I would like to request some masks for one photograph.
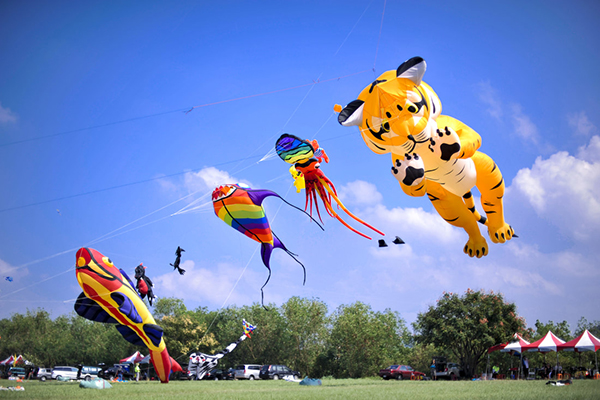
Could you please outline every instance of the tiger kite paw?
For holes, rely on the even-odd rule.
[[[475,257],[480,258],[488,254],[488,248],[486,240],[483,236],[479,235],[478,237],[474,238],[470,237],[463,250],[465,254],[469,255],[471,257]]]
[[[457,133],[452,128],[446,127],[443,131],[438,129],[432,134],[428,148],[432,152],[441,159],[445,161],[458,158],[461,148],[460,139]]]
[[[406,154],[405,155],[403,160],[396,159],[394,164],[391,169],[393,175],[399,182],[407,186],[417,186],[424,180],[424,163],[418,154],[413,153],[412,155]]]
[[[493,243],[504,243],[509,240],[516,236],[512,227],[509,224],[505,223],[499,227],[488,227],[488,234]]]

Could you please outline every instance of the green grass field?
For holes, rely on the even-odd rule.
[[[26,391],[0,391],[0,399],[42,399],[142,399],[146,400],[185,399],[238,399],[242,400],[289,399],[425,399],[538,399],[542,400],[559,399],[600,399],[600,380],[576,380],[572,385],[560,387],[548,385],[543,381],[393,381],[384,381],[378,378],[364,379],[324,379],[322,386],[301,386],[297,383],[282,381],[174,381],[167,384],[161,384],[157,382],[132,382],[114,383],[112,389],[82,389],[77,382],[33,381],[20,383]],[[0,380],[0,386],[17,386],[15,381]]]

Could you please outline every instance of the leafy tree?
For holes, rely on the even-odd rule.
[[[178,316],[186,313],[187,309],[182,299],[174,298],[161,298],[163,297],[157,299],[154,306],[153,315],[156,320],[161,320],[165,316]]]
[[[193,313],[187,313],[177,316],[165,316],[160,320],[159,325],[163,328],[166,345],[171,356],[177,359],[184,359],[197,349],[201,348],[208,353],[212,352],[219,344],[215,339],[214,334],[207,332],[207,327],[196,319]]]
[[[575,336],[577,336],[584,332],[586,329],[597,338],[600,338],[600,321],[598,321],[588,322],[586,318],[582,317],[581,317],[578,322],[577,327],[575,332]]]
[[[569,325],[567,321],[563,321],[555,324],[552,320],[545,324],[536,319],[535,328],[535,333],[532,339],[536,340],[540,339],[550,331],[556,335],[557,337],[567,341],[572,338],[570,329]]]
[[[433,344],[417,344],[410,349],[407,358],[401,359],[396,363],[401,364],[406,364],[411,366],[415,370],[429,374],[431,364],[434,356],[449,356],[443,349],[436,348]],[[447,361],[453,362],[452,357]]]
[[[460,361],[467,377],[473,376],[479,363],[486,357],[487,349],[496,344],[508,341],[515,332],[522,332],[525,328],[525,322],[523,318],[516,316],[516,304],[506,302],[501,294],[488,293],[468,289],[463,296],[453,293],[444,293],[435,306],[430,306],[427,312],[419,313],[417,319],[413,324],[417,342],[424,344],[433,344],[437,347],[443,348]]]
[[[284,364],[288,362],[289,349],[288,344],[290,341],[285,326],[285,321],[278,308],[273,304],[268,304],[268,310],[265,310],[259,303],[254,303],[250,306],[245,306],[239,309],[237,324],[241,324],[242,317],[257,327],[251,340],[246,340],[240,350],[239,356],[246,356],[243,362],[247,363],[268,364]]]
[[[212,352],[219,344],[213,333],[207,332],[207,326],[204,320],[204,309],[201,308],[196,311],[188,311],[182,299],[173,298],[159,298],[154,306],[155,318],[157,322],[163,329],[165,340],[170,356],[177,360],[187,360],[190,354],[198,350],[207,353]]]
[[[318,299],[305,299],[297,297],[292,297],[286,303],[281,306],[286,328],[290,340],[288,358],[289,366],[304,375],[309,375],[319,354],[323,352],[327,334],[328,312],[327,305]]]
[[[328,351],[326,357],[330,373],[337,377],[344,377],[357,378],[375,375],[382,367],[390,365],[402,355],[402,350],[409,339],[409,334],[404,322],[398,313],[386,310],[382,313],[373,311],[370,306],[360,302],[357,302],[349,306],[341,305],[334,313],[332,317],[332,328],[328,344]],[[321,369],[323,364],[323,356],[319,361]]]

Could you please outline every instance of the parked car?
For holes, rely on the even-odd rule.
[[[78,368],[69,366],[56,366],[52,369],[51,378],[52,379],[60,380],[62,378],[66,378],[72,380],[78,379],[77,378]]]
[[[177,372],[177,379],[182,380],[193,380],[194,378],[193,373],[189,370],[189,366],[188,364],[184,364],[180,366],[182,367],[182,372]]]
[[[415,380],[421,380],[425,378],[425,374],[421,372],[415,370],[411,367],[407,365],[393,365],[388,368],[379,370],[379,374],[384,380],[393,379],[401,380],[406,379]]]
[[[256,364],[242,364],[244,365],[239,365],[235,367],[235,379],[247,379],[252,380],[259,379],[259,374],[261,366]]]
[[[226,371],[225,371],[221,369],[214,369],[205,374],[204,378],[202,379],[209,380],[225,380],[226,378]]]
[[[443,378],[454,380],[458,379],[461,375],[462,371],[459,364],[453,363],[443,363],[436,367],[436,379]]]
[[[44,382],[45,381],[48,379],[52,379],[52,371],[50,368],[46,368],[40,367],[42,368],[39,368],[36,375],[37,379]]]
[[[8,372],[8,376],[11,377],[11,376],[20,378],[24,378],[26,375],[26,373],[25,368],[19,367],[11,367]]]
[[[104,379],[111,380],[119,377],[119,372],[121,372],[123,379],[131,379],[135,378],[135,374],[131,365],[132,364],[114,364],[113,366],[103,370],[97,375]]]
[[[260,379],[271,379],[275,380],[282,379],[287,376],[293,377],[294,379],[298,379],[302,376],[299,372],[291,370],[290,368],[284,365],[265,365],[261,367],[259,375]]]
[[[233,368],[229,368],[229,369],[225,371],[224,375],[226,380],[231,380],[235,379],[235,369]]]
[[[81,370],[80,379],[84,379],[88,381],[89,381],[94,378],[98,377],[98,375],[102,370],[102,368],[100,367],[87,366],[83,366]]]

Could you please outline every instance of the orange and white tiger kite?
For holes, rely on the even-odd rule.
[[[515,236],[513,228],[504,221],[503,199],[505,186],[500,170],[491,158],[478,150],[481,145],[481,136],[459,120],[441,114],[441,102],[432,88],[422,80],[427,65],[422,57],[414,57],[401,64],[397,70],[386,71],[360,93],[358,98],[343,108],[337,104],[335,109],[339,112],[338,121],[342,126],[358,126],[365,142],[372,151],[378,154],[392,153],[392,172],[399,182],[403,191],[410,196],[422,196],[427,195],[440,216],[450,224],[464,229],[470,235],[463,251],[470,256],[479,258],[488,254],[488,246],[478,227],[477,222],[487,225],[489,238],[495,243],[503,243]],[[487,217],[481,215],[476,211],[471,189],[475,186],[479,189],[483,209]]]

